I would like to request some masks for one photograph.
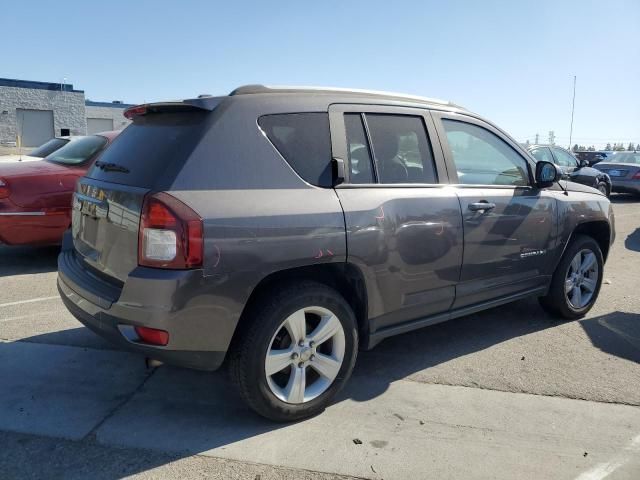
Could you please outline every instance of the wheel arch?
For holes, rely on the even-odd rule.
[[[576,226],[570,236],[563,250],[565,250],[575,236],[580,234],[592,237],[598,244],[602,252],[603,260],[606,261],[610,248],[611,232],[611,228],[608,222],[604,220],[598,220],[596,221],[590,221],[582,223]]]
[[[243,309],[231,342],[231,349],[244,330],[251,324],[247,314],[271,291],[275,288],[282,288],[289,284],[298,283],[302,281],[313,281],[328,286],[340,293],[353,310],[357,320],[360,346],[366,348],[369,336],[368,305],[367,291],[364,277],[360,269],[352,263],[345,262],[343,263],[329,263],[297,267],[276,271],[265,276],[253,289]]]

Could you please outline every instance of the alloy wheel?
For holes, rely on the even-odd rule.
[[[587,306],[594,296],[598,283],[599,268],[597,259],[595,253],[588,249],[583,249],[576,254],[571,262],[565,278],[565,295],[569,304],[575,309],[581,309]]]
[[[327,390],[335,380],[343,364],[345,352],[345,334],[341,323],[337,316],[326,308],[313,306],[298,310],[285,319],[276,331],[268,347],[265,360],[265,373],[268,385],[272,393],[283,402],[294,404],[301,404],[315,399]]]

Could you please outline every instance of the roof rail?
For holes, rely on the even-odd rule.
[[[443,100],[394,92],[359,89],[342,88],[332,87],[304,86],[268,86],[257,84],[240,86],[234,90],[228,95],[232,96],[250,94],[273,93],[342,93],[372,96],[376,96],[406,100],[411,100],[430,103],[453,106],[458,106],[451,102]]]

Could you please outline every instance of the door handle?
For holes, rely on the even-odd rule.
[[[484,201],[480,201],[482,202],[470,203],[468,206],[469,210],[474,211],[486,211],[494,209],[496,205],[497,204]]]

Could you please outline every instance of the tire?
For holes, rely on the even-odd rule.
[[[358,340],[357,323],[353,311],[341,295],[327,286],[313,282],[305,281],[300,283],[273,290],[259,299],[243,317],[244,328],[231,353],[229,373],[243,400],[257,413],[271,420],[282,422],[299,420],[321,413],[349,379],[356,361]],[[293,337],[301,338],[305,346],[293,341]],[[271,352],[272,363],[267,361],[267,354]],[[268,366],[276,373],[267,375]],[[331,331],[333,336],[323,339],[322,334],[326,337]],[[318,344],[311,344],[314,337]],[[319,374],[322,369],[326,375]]]
[[[604,182],[599,182],[596,188],[608,198],[611,195],[607,186]]]
[[[593,238],[586,235],[576,235],[567,248],[562,257],[553,275],[547,296],[540,297],[540,302],[544,309],[550,313],[571,320],[582,318],[593,306],[598,296],[603,276],[603,258],[601,250],[598,244]],[[584,275],[580,273],[587,262],[587,254],[592,254],[595,271],[590,270]],[[582,255],[576,264],[577,255]],[[579,269],[575,269],[579,263]],[[590,297],[586,298],[590,292]]]

